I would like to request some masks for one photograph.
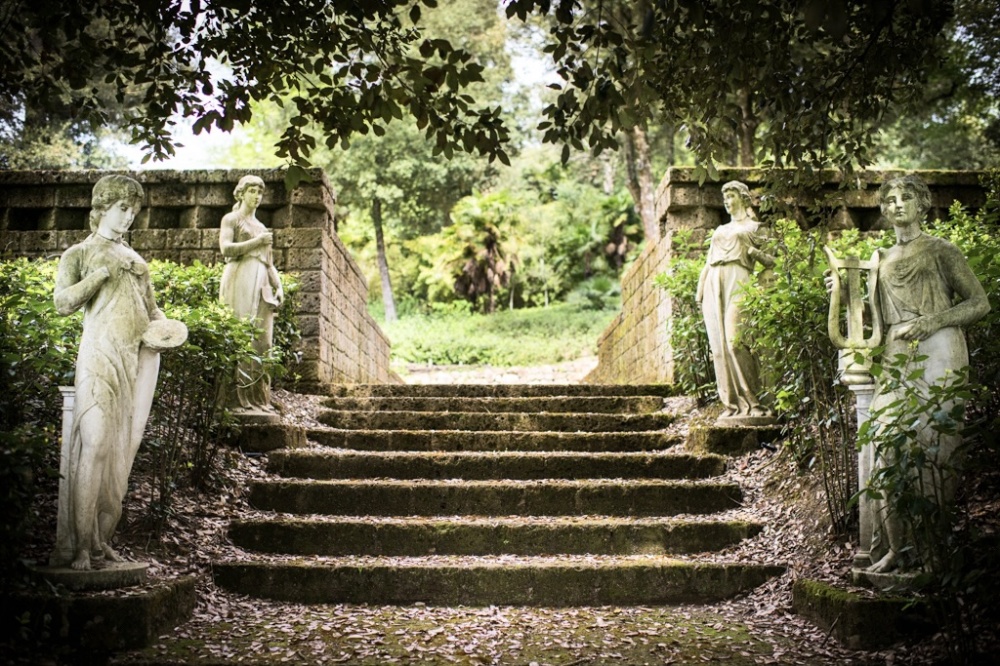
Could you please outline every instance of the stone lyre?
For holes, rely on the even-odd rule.
[[[871,378],[866,363],[857,363],[857,353],[875,349],[882,341],[881,319],[878,314],[877,299],[877,273],[880,253],[876,250],[868,261],[863,261],[857,257],[849,256],[842,259],[835,256],[829,247],[824,247],[831,268],[832,286],[828,323],[828,334],[834,345],[841,350],[844,367],[841,380],[846,385],[871,383]],[[862,271],[868,271],[867,281],[868,301],[872,323],[870,335],[866,336],[864,326],[864,303],[861,278]],[[846,336],[841,332],[840,317],[842,286],[840,270],[844,270],[846,275]]]

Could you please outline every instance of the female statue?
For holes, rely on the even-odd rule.
[[[59,263],[54,294],[55,307],[62,316],[84,309],[83,328],[76,365],[74,413],[70,441],[65,444],[56,549],[50,564],[58,566],[70,563],[73,569],[90,570],[92,559],[122,560],[109,544],[121,516],[127,481],[149,414],[159,366],[159,351],[184,343],[187,329],[179,322],[167,320],[156,305],[146,262],[122,240],[141,206],[143,191],[139,183],[123,175],[103,176],[93,187],[90,218],[91,236],[66,250]]]
[[[700,275],[696,298],[701,305],[712,353],[719,395],[725,410],[718,419],[723,423],[765,423],[771,420],[770,412],[759,401],[760,385],[758,362],[747,347],[740,342],[742,286],[749,281],[758,262],[767,267],[773,266],[775,260],[760,249],[764,239],[760,224],[753,213],[749,188],[741,182],[731,181],[722,186],[724,206],[732,221],[717,228],[712,235],[705,266]]]
[[[880,189],[881,213],[894,225],[896,244],[883,252],[877,270],[877,315],[881,317],[886,360],[902,354],[911,358],[907,373],[922,367],[923,375],[920,385],[926,391],[968,365],[969,357],[963,328],[982,318],[990,309],[985,291],[959,249],[947,240],[924,234],[922,223],[931,203],[930,191],[922,181],[912,175],[887,181]],[[885,500],[876,500],[878,543],[873,543],[871,573],[890,572],[902,566],[901,555],[907,546],[902,523]],[[941,435],[925,424],[916,439],[942,464],[947,462],[961,441],[961,435]],[[881,413],[880,421],[891,420],[888,408],[901,396],[878,384],[870,408],[873,414]],[[947,501],[954,493],[954,478],[942,492]],[[875,468],[891,463],[878,454]]]
[[[272,254],[273,234],[256,218],[256,210],[264,193],[264,181],[257,176],[247,175],[240,179],[234,191],[236,202],[232,212],[223,217],[220,230],[220,249],[226,263],[220,285],[220,301],[231,307],[237,316],[253,320],[259,330],[254,346],[259,355],[264,356],[272,346],[274,312],[282,304],[284,297],[279,275],[273,263]],[[270,400],[270,379],[259,362],[240,366],[236,383],[236,400],[240,408],[250,411],[272,411]]]

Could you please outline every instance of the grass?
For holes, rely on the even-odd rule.
[[[450,365],[526,366],[551,364],[596,354],[597,339],[618,311],[587,309],[575,304],[560,303],[545,307],[501,311],[492,315],[455,313],[405,316],[395,322],[380,324],[392,342],[392,361],[399,362]]]

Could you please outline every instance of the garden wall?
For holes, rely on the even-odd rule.
[[[838,171],[824,171],[811,175],[812,187],[793,182],[794,171],[785,172],[789,182],[781,184],[766,207],[759,206],[765,175],[762,170],[742,168],[721,169],[716,180],[699,185],[694,168],[675,167],[668,170],[657,191],[657,213],[661,227],[661,240],[646,247],[622,277],[622,310],[601,336],[598,343],[598,365],[584,380],[589,383],[673,383],[673,357],[669,342],[670,297],[653,283],[652,277],[665,270],[670,257],[673,234],[680,229],[693,229],[706,235],[726,220],[721,191],[722,183],[738,179],[750,187],[762,217],[777,216],[794,218],[807,227],[824,222],[833,230],[854,228],[869,231],[888,227],[879,210],[878,189],[887,179],[914,172],[928,184],[932,194],[931,220],[943,217],[954,200],[970,208],[979,208],[985,201],[985,191],[979,182],[979,172],[934,171],[906,172],[860,172],[846,181]]]
[[[389,341],[367,311],[367,282],[336,234],[335,194],[322,171],[312,171],[312,182],[303,183],[291,191],[285,191],[283,170],[227,170],[193,171],[152,170],[126,173],[143,184],[146,199],[126,240],[145,258],[211,264],[221,261],[218,242],[220,219],[232,209],[234,184],[248,172],[262,177],[267,187],[257,217],[274,232],[274,261],[279,271],[294,273],[301,283],[298,316],[302,331],[302,363],[296,367],[302,389],[315,390],[326,384],[361,383],[397,383],[399,379],[389,368]],[[87,223],[92,186],[106,171],[0,171],[0,259],[18,256],[54,258],[89,234]]]

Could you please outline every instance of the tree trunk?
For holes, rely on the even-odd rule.
[[[738,130],[739,148],[739,167],[755,167],[755,158],[754,151],[755,137],[758,121],[753,112],[753,107],[750,92],[744,88],[737,93],[737,98],[742,117]]]
[[[382,223],[381,200],[376,198],[372,202],[372,219],[374,224],[376,241],[377,260],[380,276],[385,318],[386,322],[393,322],[398,319],[396,309],[386,255]]]
[[[650,242],[657,242],[660,237],[659,221],[656,217],[655,202],[656,184],[653,177],[646,132],[645,128],[637,125],[630,131],[625,133],[625,156],[627,175],[627,186],[642,221],[645,237]]]

